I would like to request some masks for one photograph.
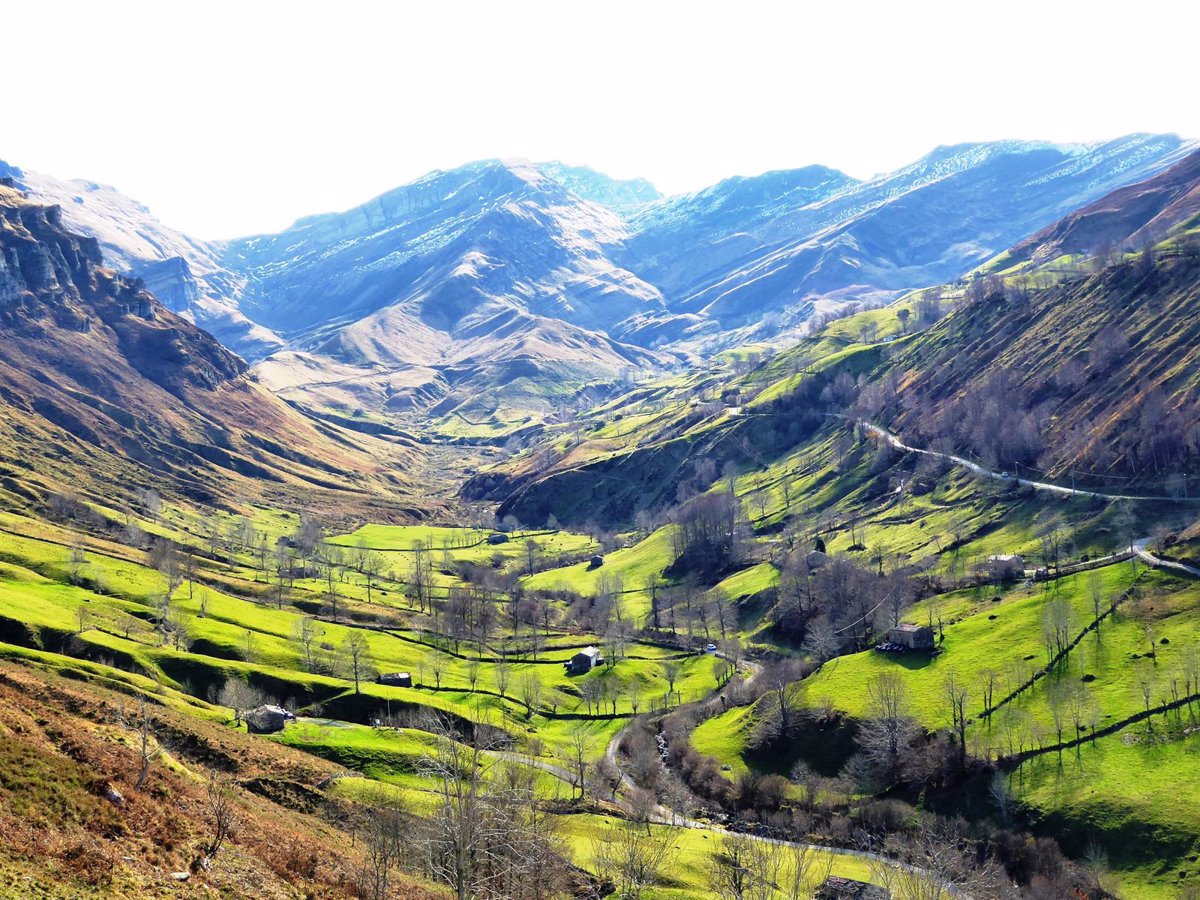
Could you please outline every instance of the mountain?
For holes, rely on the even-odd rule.
[[[63,222],[70,228],[97,241],[107,263],[123,273],[140,278],[162,303],[215,335],[223,344],[249,359],[258,358],[282,346],[281,338],[250,320],[238,308],[237,301],[244,279],[220,266],[215,245],[189,237],[162,224],[148,208],[111,187],[86,180],[61,180],[47,175],[24,171],[0,161],[0,174],[13,178],[15,185],[35,199],[60,208]]]
[[[1140,249],[1143,245],[1156,243],[1177,228],[1195,225],[1200,214],[1200,152],[1195,152],[1177,164],[1150,179],[1121,188],[1074,212],[1018,244],[989,268],[996,270],[1027,262],[1040,265],[1063,256],[1094,255],[1108,248],[1119,250]]]
[[[644,265],[629,265],[663,290],[667,309],[712,323],[709,331],[719,334],[759,321],[770,312],[803,317],[817,298],[870,298],[952,280],[1065,214],[1123,185],[1147,177],[1188,155],[1196,145],[1173,136],[1135,135],[1102,144],[1072,145],[1009,141],[941,147],[912,165],[866,182],[856,182],[830,170],[814,169],[727,182],[699,194],[662,201],[639,214],[628,246]],[[676,247],[686,248],[685,264],[675,265]],[[797,192],[796,176],[809,173]],[[740,201],[747,193],[758,202]],[[713,261],[708,267],[693,260]]]
[[[0,414],[0,442],[7,460],[4,488],[27,503],[47,491],[80,490],[115,496],[139,485],[172,490],[199,502],[216,503],[236,492],[246,496],[339,494],[345,503],[372,493],[388,494],[403,479],[377,476],[380,458],[400,462],[408,450],[311,422],[247,378],[247,365],[206,332],[163,306],[139,280],[124,277],[104,264],[98,240],[69,232],[60,208],[31,202],[8,177],[0,186]]]
[[[1105,143],[1080,145],[1009,141],[941,147],[911,165],[863,182],[821,165],[729,179],[691,194],[663,198],[647,181],[613,179],[584,167],[497,159],[432,173],[347,211],[307,217],[281,233],[214,243],[195,241],[160,225],[144,207],[102,186],[16,172],[26,189],[63,207],[64,222],[96,238],[113,266],[142,278],[174,308],[251,361],[263,383],[295,403],[344,418],[420,413],[444,432],[498,436],[554,417],[587,385],[617,382],[633,371],[652,372],[750,341],[785,341],[822,309],[878,305],[909,289],[955,280],[1064,216],[1125,185],[1156,175],[1194,152],[1196,145],[1170,135],[1134,135]]]
[[[536,164],[538,170],[561,184],[578,197],[625,214],[629,214],[649,203],[662,199],[663,195],[645,178],[625,179],[615,179],[586,166],[570,166],[556,161]]]
[[[560,522],[629,523],[636,512],[669,508],[702,462],[714,471],[750,460],[759,465],[803,443],[832,418],[853,414],[887,427],[913,445],[964,454],[992,468],[1104,491],[1117,484],[1134,493],[1165,497],[1196,489],[1190,474],[1200,465],[1200,356],[1200,220],[1197,207],[1200,153],[1194,153],[1166,171],[1115,191],[1064,218],[998,258],[997,268],[1010,269],[1015,260],[1046,260],[1106,247],[1152,246],[1152,252],[1104,259],[1035,279],[976,278],[968,289],[942,288],[952,303],[950,314],[922,321],[913,333],[901,334],[916,299],[905,300],[903,321],[892,308],[866,311],[822,330],[745,375],[700,369],[684,382],[651,383],[596,410],[584,434],[597,433],[561,457],[553,453],[524,455],[482,473],[464,484],[464,496],[501,502],[501,513],[537,523],[553,513]],[[631,421],[617,442],[607,435],[610,419]],[[860,337],[864,325],[885,341]]]
[[[446,413],[474,396],[473,385],[512,387],[513,381],[541,380],[541,394],[559,384],[612,378],[626,370],[657,365],[653,353],[615,341],[603,332],[613,322],[663,305],[659,291],[613,261],[612,255],[626,237],[626,225],[612,210],[582,199],[529,163],[492,161],[432,174],[349,211],[304,219],[283,233],[237,240],[225,246],[221,264],[247,278],[239,304],[244,313],[287,339],[290,350],[260,367],[268,383],[320,402],[331,380],[340,394],[355,392],[350,405],[394,410],[449,398]]]

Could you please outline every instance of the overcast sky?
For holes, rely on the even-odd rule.
[[[348,207],[432,170],[492,156],[558,159],[624,177],[645,176],[667,193],[696,189],[726,176],[823,162],[863,178],[910,162],[938,144],[1015,137],[1087,142],[1137,131],[1169,131],[1200,138],[1194,47],[1200,11],[1194,0],[1130,4],[1065,0],[982,2],[662,2],[658,0],[453,3],[237,0],[75,3],[41,0],[6,4],[0,21],[9,94],[0,134],[0,158],[29,170],[106,182],[149,205],[166,223],[204,238],[228,237],[284,227],[301,215]]]

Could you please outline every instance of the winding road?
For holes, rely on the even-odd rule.
[[[891,446],[902,451],[939,458],[965,468],[981,476],[997,480],[1022,484],[1036,489],[1061,495],[1132,501],[1169,501],[1180,502],[1178,497],[1114,494],[1072,488],[1013,476],[1006,473],[999,473],[959,456],[942,452],[913,447],[904,443],[899,437],[878,425],[860,419],[854,420],[859,427],[883,440]],[[1200,569],[1186,564],[1164,559],[1153,554],[1148,549],[1151,538],[1146,537],[1135,540],[1131,547],[1133,553],[1150,566],[1169,569],[1200,578]],[[1120,554],[1113,554],[1114,558]]]
[[[1007,473],[997,472],[965,458],[952,454],[907,445],[896,435],[882,427],[862,419],[854,420],[847,419],[854,422],[862,429],[882,439],[891,446],[902,451],[938,458],[955,464],[981,476],[996,480],[1026,485],[1035,489],[1061,495],[1100,498],[1112,500],[1151,501],[1169,501],[1178,499],[1164,496],[1155,496],[1112,494],[1068,487],[1014,476]]]

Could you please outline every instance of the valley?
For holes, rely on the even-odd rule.
[[[939,149],[914,165],[865,182],[821,166],[725,182],[684,196],[562,165],[488,161],[432,174],[344,213],[308,217],[284,233],[211,243],[167,236],[146,210],[102,187],[10,171],[0,201],[0,745],[0,896],[495,898],[812,898],[842,887],[898,898],[1188,898],[1200,890],[1200,621],[1200,412],[1196,334],[1200,257],[1195,145],[1139,134],[1097,146],[1010,142]]]

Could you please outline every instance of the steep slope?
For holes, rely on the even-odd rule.
[[[51,899],[121,897],[130,900],[185,896],[250,896],[282,900],[304,897],[347,898],[357,895],[350,889],[361,855],[341,818],[349,811],[319,789],[341,770],[312,756],[233,730],[221,723],[219,709],[154,684],[147,678],[47,654],[27,654],[0,644],[0,654],[25,661],[26,666],[0,660],[0,842],[0,895]],[[208,867],[199,864],[213,836],[213,807],[207,792],[210,776],[223,786],[234,830]],[[138,746],[139,703],[145,699],[153,758],[144,786],[136,786],[141,762]],[[403,876],[394,878],[397,897],[425,900],[438,894]]]
[[[512,367],[543,381],[543,391],[552,393],[564,383],[613,378],[625,369],[654,366],[654,356],[611,339],[602,332],[610,323],[662,304],[658,291],[612,261],[609,254],[625,237],[625,226],[614,213],[579,198],[529,164],[490,162],[433,174],[348,212],[305,219],[284,234],[233,241],[227,248],[222,262],[248,276],[241,307],[248,315],[283,334],[313,374],[308,399],[319,401],[328,379],[321,370],[338,368],[340,391],[356,394],[356,406],[396,409],[449,397],[451,407],[474,396],[469,385],[501,386],[512,380]],[[304,388],[304,373],[287,358],[267,362],[261,370],[270,384],[297,392]],[[382,407],[375,385],[387,383]]]
[[[717,333],[742,326],[770,312],[802,312],[817,297],[866,298],[951,280],[1068,212],[1118,187],[1152,174],[1188,155],[1196,146],[1173,136],[1136,135],[1099,145],[1061,145],[1012,141],[939,148],[915,164],[868,182],[848,184],[823,196],[802,197],[792,208],[774,206],[747,231],[745,212],[708,228],[697,248],[688,216],[657,218],[653,208],[644,215],[645,227],[628,242],[633,250],[653,260],[655,247],[668,248],[681,238],[699,256],[722,260],[721,266],[706,270],[691,266],[675,271],[660,263],[640,270],[648,280],[662,287],[670,310],[713,322]],[[677,199],[663,204],[687,205]]]
[[[663,195],[645,178],[625,179],[615,179],[586,166],[570,166],[556,161],[535,164],[539,171],[558,182],[578,197],[627,215],[654,201],[662,199]]]
[[[403,305],[438,330],[450,331],[482,303],[521,308],[535,315],[551,315],[581,327],[593,328],[661,302],[657,291],[611,262],[606,253],[625,238],[625,227],[613,213],[578,198],[531,165],[518,162],[484,162],[447,172],[437,172],[347,212],[307,218],[279,235],[241,239],[227,246],[223,260],[249,277],[243,308],[248,314],[294,339],[314,336],[391,306]]]
[[[162,306],[138,281],[132,281],[103,266],[98,241],[66,231],[59,208],[33,204],[11,185],[0,184],[0,420],[0,440],[7,458],[5,489],[29,501],[46,489],[91,491],[116,499],[138,485],[174,490],[201,502],[272,495],[313,502],[320,494],[343,496],[345,502],[362,502],[370,491],[392,493],[403,481],[381,469],[410,455],[400,445],[384,444],[317,426],[248,380],[245,364],[202,330]]]
[[[0,174],[12,177],[16,185],[37,200],[60,207],[64,223],[75,232],[97,239],[106,263],[124,273],[143,279],[148,289],[168,307],[216,336],[223,344],[248,359],[254,360],[282,346],[279,336],[248,319],[236,306],[244,279],[220,266],[218,249],[209,243],[193,239],[162,224],[147,207],[108,186],[84,180],[65,181],[43,174],[23,171],[0,161]]]
[[[611,179],[584,167],[490,160],[428,175],[349,211],[305,218],[286,231],[216,245],[191,240],[158,224],[145,208],[102,186],[17,173],[29,189],[62,205],[67,223],[96,237],[114,266],[140,275],[170,305],[255,362],[263,382],[297,403],[342,415],[426,411],[489,423],[492,430],[544,419],[555,405],[588,384],[617,381],[629,370],[651,370],[750,341],[780,341],[802,329],[815,311],[857,304],[879,305],[907,289],[954,280],[1064,215],[1181,160],[1196,148],[1174,136],[1136,135],[1092,146],[1009,141],[939,148],[910,166],[863,182],[821,166],[726,180],[696,193],[662,199],[647,181]],[[1154,196],[1171,194],[1167,183]]]
[[[1043,264],[1063,256],[1091,256],[1110,248],[1116,250],[1140,249],[1143,245],[1156,243],[1176,229],[1194,226],[1200,218],[1200,151],[1154,177],[1117,190],[1071,214],[1020,243],[989,267],[993,270],[1006,269],[1021,263]]]
[[[896,429],[928,446],[943,445],[967,452],[995,467],[1065,479],[1095,490],[1112,491],[1114,485],[1132,493],[1171,496],[1194,490],[1200,445],[1200,252],[1193,248],[1178,255],[1164,255],[1157,261],[1120,262],[1093,275],[1071,277],[1052,287],[1030,291],[997,288],[949,316],[898,354],[891,366],[902,378],[900,392],[879,413]]]
[[[900,308],[865,312],[837,323],[739,378],[720,370],[640,389],[593,412],[587,436],[564,440],[565,451],[529,455],[486,471],[465,484],[464,494],[501,501],[503,511],[536,522],[553,513],[562,521],[629,522],[636,511],[669,507],[679,484],[686,487],[697,464],[763,464],[835,417],[850,415],[884,425],[912,445],[967,455],[991,469],[1101,492],[1170,498],[1193,496],[1200,487],[1200,375],[1200,239],[1196,226],[1197,154],[1169,170],[1109,195],[1022,245],[1027,259],[1056,258],[1065,252],[1084,253],[1098,228],[1107,242],[1163,239],[1153,252],[1119,257],[1103,267],[1090,263],[1056,277],[977,278],[967,290],[944,290],[954,307],[944,318],[916,316],[918,332],[905,334],[921,299],[912,294]],[[615,440],[609,417],[629,419]],[[1000,257],[1010,266],[1017,250]]]

